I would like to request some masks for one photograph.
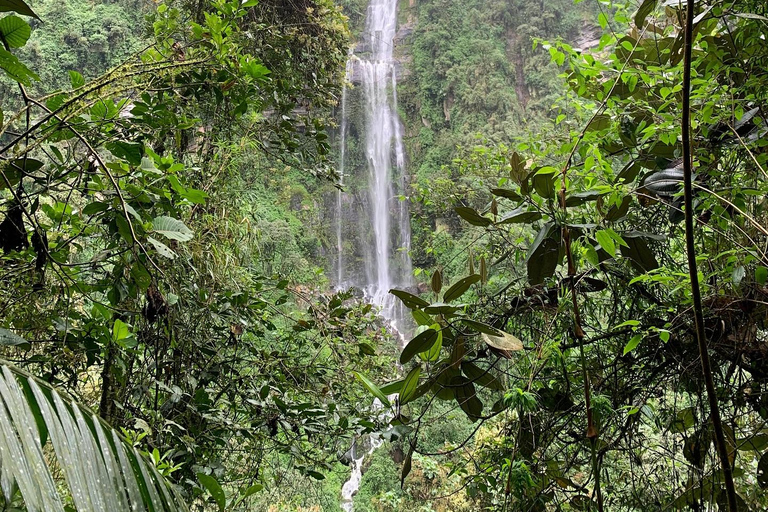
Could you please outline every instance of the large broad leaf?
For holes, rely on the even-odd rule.
[[[444,294],[443,299],[446,303],[454,300],[460,297],[474,284],[480,281],[481,275],[475,274],[460,280],[450,287]]]
[[[0,0],[0,12],[16,12],[20,14],[30,16],[35,18],[40,19],[33,11],[24,1],[20,0]]]
[[[27,22],[17,16],[10,15],[0,18],[0,33],[7,43],[12,48],[20,48],[24,46],[28,40],[31,34],[31,28]]]
[[[402,290],[392,289],[388,291],[389,293],[399,298],[407,308],[412,309],[427,307],[430,303],[419,297]]]
[[[390,403],[386,395],[369,379],[364,375],[357,372],[352,372],[363,384],[384,406],[389,407]]]
[[[533,243],[529,249],[526,259],[527,272],[529,281],[532,285],[542,284],[546,278],[552,277],[560,261],[560,240],[559,233],[553,223],[547,223],[539,232]]]
[[[655,8],[658,0],[644,0],[637,12],[635,16],[635,24],[638,29],[643,29],[647,17]]]
[[[161,216],[155,218],[153,221],[153,231],[162,235],[167,238],[183,242],[191,240],[195,234],[181,221],[171,217]]]
[[[70,497],[74,509],[83,511],[136,510],[175,511],[188,509],[151,464],[100,419],[74,402],[61,396],[55,389],[3,364],[0,373],[0,463],[2,474],[0,485],[5,496],[12,496],[16,487],[24,501],[26,509],[50,512],[65,512],[64,499],[59,494],[60,489]]]
[[[399,393],[400,405],[405,404],[414,398],[415,392],[418,385],[419,379],[421,373],[421,369],[418,365],[410,371],[403,382],[402,387]]]
[[[0,327],[0,345],[7,346],[15,346],[19,348],[28,349],[30,348],[30,344],[23,338],[8,330]]]
[[[40,81],[39,76],[20,61],[19,61],[17,57],[4,49],[0,48],[0,67],[6,74],[10,78],[25,85],[30,85],[32,80]]]
[[[622,246],[620,248],[623,257],[629,259],[633,267],[639,272],[644,273],[658,268],[659,264],[644,238],[640,236],[631,236],[627,233],[622,233],[623,237],[628,247]]]
[[[478,212],[471,208],[465,207],[456,207],[455,210],[457,214],[469,223],[476,226],[486,227],[492,224],[492,220],[488,218],[481,216]]]
[[[474,422],[482,416],[483,407],[483,403],[477,396],[474,385],[467,379],[461,376],[453,378],[450,385],[456,389],[456,400],[469,419]]]
[[[197,476],[202,485],[207,489],[214,499],[219,507],[219,511],[224,511],[226,504],[226,496],[224,490],[215,478],[209,475],[202,473],[198,473]]]
[[[430,327],[410,340],[401,353],[400,362],[405,365],[408,362],[415,356],[420,353],[428,351],[437,343],[440,332]]]

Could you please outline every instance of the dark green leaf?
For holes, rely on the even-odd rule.
[[[226,504],[226,497],[223,489],[216,479],[209,475],[202,473],[198,473],[197,476],[200,482],[209,492],[217,504],[220,512],[225,510]]]
[[[644,239],[639,237],[629,237],[624,232],[623,237],[628,247],[620,246],[621,255],[628,259],[631,263],[639,272],[644,273],[658,268],[659,265],[653,253]]]
[[[437,342],[439,333],[435,329],[429,328],[417,335],[407,343],[403,350],[400,359],[401,364],[405,364],[418,354],[430,350],[435,343]]]
[[[19,348],[25,349],[29,349],[31,345],[22,337],[17,335],[11,331],[0,327],[0,346],[15,346]]]
[[[481,276],[477,274],[472,275],[460,280],[450,287],[444,294],[443,299],[446,302],[450,302],[460,297],[474,284],[480,281]]]
[[[636,27],[642,30],[644,27],[647,16],[655,9],[658,0],[644,0],[637,12],[634,19]]]
[[[493,390],[502,390],[504,387],[500,379],[495,376],[490,370],[485,370],[470,362],[466,361],[461,363],[461,369],[464,374],[471,382]]]
[[[392,289],[388,291],[389,293],[399,298],[407,308],[412,309],[423,308],[430,305],[428,304],[430,303],[419,297],[402,290]]]
[[[497,188],[493,188],[490,192],[494,195],[499,197],[503,197],[514,201],[518,201],[522,200],[522,196],[515,191],[508,189]]]
[[[431,286],[432,290],[435,294],[439,294],[442,288],[442,275],[439,269],[433,273],[431,280]]]
[[[529,282],[534,285],[541,284],[548,278],[553,276],[556,269],[560,261],[560,240],[559,233],[553,224],[547,223],[539,232],[533,243],[529,249],[526,259],[527,272]]]
[[[469,418],[470,420],[475,421],[482,416],[483,404],[481,400],[477,397],[475,387],[470,381],[463,377],[457,377],[451,380],[451,385],[455,387],[456,391],[456,400],[461,408]]]
[[[412,457],[415,447],[412,445],[409,451],[404,460],[403,467],[401,474],[401,489],[403,486],[405,480],[410,473],[412,468]]]
[[[17,16],[11,15],[0,18],[0,33],[10,48],[20,48],[24,46],[28,40],[31,34],[31,29],[28,23]]]
[[[582,205],[588,202],[597,200],[601,196],[605,195],[605,192],[600,192],[591,190],[572,194],[566,198],[566,207],[572,207]]]
[[[532,184],[537,194],[542,197],[550,199],[555,197],[555,174],[551,173],[542,173],[539,171],[534,174],[532,178]]]
[[[384,393],[371,381],[367,377],[362,374],[357,372],[352,372],[363,384],[384,406],[389,407],[389,401]]]
[[[0,0],[0,12],[16,12],[20,14],[33,17],[37,19],[40,19],[26,3],[22,0]]]
[[[456,207],[454,209],[458,215],[468,222],[473,225],[478,226],[486,227],[492,224],[492,220],[488,218],[481,216],[478,212],[471,208],[465,207]]]
[[[421,367],[417,366],[410,371],[404,380],[399,395],[400,404],[402,405],[407,403],[412,399],[418,385],[421,372]]]
[[[106,149],[110,151],[116,157],[125,160],[132,165],[137,166],[141,164],[143,150],[143,146],[139,143],[123,142],[110,142],[105,145]]]
[[[529,211],[522,207],[520,207],[504,215],[496,224],[499,225],[521,223],[530,223],[540,219],[542,216],[540,212],[534,211]]]
[[[97,213],[103,212],[109,209],[108,205],[102,202],[95,202],[89,204],[83,208],[82,213],[85,215],[93,215]]]
[[[612,123],[609,115],[603,114],[599,114],[594,117],[590,122],[586,129],[588,131],[597,131],[604,130],[610,127]]]

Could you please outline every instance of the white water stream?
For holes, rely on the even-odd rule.
[[[364,136],[360,143],[364,151],[365,164],[363,169],[352,169],[347,160],[350,115],[346,89],[342,97],[341,142],[339,166],[339,174],[355,177],[354,183],[367,183],[364,199],[353,214],[344,209],[345,195],[351,195],[346,202],[355,202],[355,191],[340,192],[337,197],[337,286],[354,286],[362,289],[366,300],[379,307],[382,316],[402,339],[408,329],[408,315],[401,302],[389,293],[389,289],[408,287],[411,283],[412,270],[410,258],[410,221],[407,202],[398,200],[405,189],[405,152],[403,144],[403,129],[397,112],[396,75],[396,62],[393,55],[397,21],[397,0],[370,0],[360,55],[351,54],[347,64],[347,77],[351,82],[354,75],[360,87],[361,105],[364,110]],[[371,438],[368,449],[359,449],[356,442],[351,451],[352,474],[342,489],[342,509],[347,512],[353,511],[352,498],[359,488],[364,458],[381,445],[382,440]],[[344,242],[344,225],[357,223],[358,230],[352,240],[353,249],[346,248]],[[363,261],[357,270],[345,271],[344,265],[355,254]]]

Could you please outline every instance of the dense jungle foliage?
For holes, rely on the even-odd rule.
[[[339,185],[339,111],[345,86],[352,110],[360,98],[345,78],[345,64],[365,25],[368,0],[177,0],[158,3],[0,0],[0,472],[3,510],[117,510],[338,511],[356,446],[379,446],[363,459],[363,475],[353,503],[355,511],[768,510],[768,216],[768,130],[766,124],[768,6],[760,0],[673,1],[401,0],[398,6],[398,99],[408,160],[407,201],[410,207],[415,287],[392,291],[411,313],[415,330],[402,344],[357,290],[335,290],[328,279],[335,242],[327,206]],[[351,141],[348,161],[365,166],[364,145]]]

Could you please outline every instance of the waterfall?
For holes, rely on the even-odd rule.
[[[354,286],[362,289],[366,300],[379,307],[382,315],[403,342],[410,328],[410,316],[399,300],[389,293],[389,289],[408,287],[412,282],[412,269],[410,257],[410,219],[407,202],[398,198],[406,189],[406,160],[403,142],[403,128],[397,112],[397,87],[396,64],[393,54],[397,20],[397,0],[370,0],[359,54],[351,53],[347,63],[347,80],[360,86],[358,95],[362,119],[354,132],[364,134],[359,142],[362,150],[354,166],[347,160],[352,134],[346,87],[342,97],[341,142],[339,164],[339,172],[346,180],[348,191],[338,192],[336,207],[337,261],[337,287]],[[369,449],[359,449],[356,442],[351,451],[352,473],[342,489],[342,509],[347,512],[353,511],[352,498],[359,488],[364,458],[382,444],[381,440],[371,438]]]
[[[350,56],[347,60],[345,78],[345,84],[342,92],[341,109],[340,150],[338,170],[339,176],[339,189],[337,193],[336,218],[337,258],[337,287],[342,287],[344,280],[343,236],[342,234],[343,212],[343,190],[346,154],[348,119],[347,109],[348,95],[348,89],[346,85],[351,79],[352,65],[353,61],[351,57],[352,55],[350,49]]]
[[[366,299],[380,308],[382,317],[389,322],[395,332],[402,337],[408,330],[409,316],[398,300],[389,293],[390,288],[410,287],[412,271],[410,256],[410,221],[407,202],[398,198],[405,193],[406,158],[403,142],[403,129],[397,112],[396,67],[393,51],[397,20],[397,0],[371,0],[367,11],[366,26],[358,54],[351,54],[347,64],[347,78],[358,85],[362,120],[356,131],[363,134],[360,144],[362,152],[355,166],[347,162],[350,116],[345,89],[342,98],[341,142],[339,168],[341,175],[355,179],[347,183],[350,190],[338,193],[336,206],[337,250],[337,287],[354,286],[363,290]],[[345,225],[355,225],[357,220],[357,232],[345,233]],[[345,234],[351,242],[345,245]]]

